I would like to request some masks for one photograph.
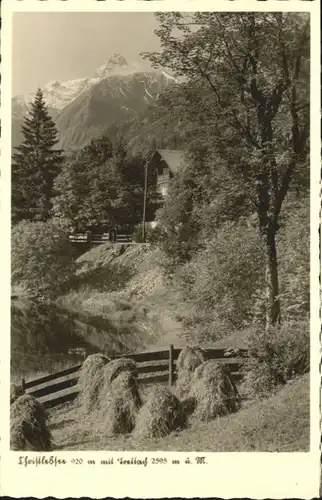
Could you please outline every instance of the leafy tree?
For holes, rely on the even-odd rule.
[[[13,285],[19,285],[25,288],[31,296],[36,298],[49,299],[53,298],[63,291],[65,286],[72,277],[76,268],[75,257],[68,238],[68,233],[65,221],[58,221],[52,219],[46,222],[38,221],[27,222],[22,221],[14,226],[12,232],[12,281]]]
[[[80,228],[85,220],[81,211],[85,200],[89,193],[88,172],[86,163],[81,153],[77,153],[74,155],[70,155],[66,158],[61,171],[55,180],[54,188],[57,194],[53,200],[53,212],[56,218],[66,218],[69,222],[71,227]]]
[[[263,284],[264,277],[263,268],[263,253],[257,236],[250,224],[248,218],[240,218],[238,222],[226,221],[205,244],[205,248],[198,252],[196,256],[181,269],[180,273],[182,277],[186,297],[191,307],[191,311],[196,310],[192,317],[192,330],[198,329],[197,340],[210,341],[217,340],[221,334],[248,327],[253,321],[253,295]]]
[[[157,219],[163,229],[160,233],[160,246],[170,259],[174,268],[179,264],[181,264],[190,259],[198,248],[198,235],[201,226],[196,209],[196,199],[198,191],[198,180],[192,171],[187,168],[178,173],[171,181],[168,192],[167,197],[163,206],[157,213]]]
[[[144,179],[144,159],[139,156],[128,155],[122,139],[113,137],[112,141],[106,137],[94,140],[79,152],[69,157],[55,183],[55,187],[58,194],[54,200],[54,212],[56,216],[67,218],[72,226],[80,229],[106,226],[110,227],[115,225],[132,227],[142,220]],[[147,208],[148,206],[147,220],[153,220],[154,214],[157,205],[154,189],[150,188],[148,193]]]
[[[116,181],[114,174],[110,168],[113,155],[112,143],[106,138],[93,139],[90,144],[78,152],[69,156],[64,164],[61,172],[55,181],[55,188],[57,195],[53,201],[53,209],[55,216],[68,219],[72,227],[75,227],[80,229],[93,224],[97,223],[97,217],[103,219],[105,213],[108,209],[110,199],[114,197],[115,188],[113,187]],[[96,196],[102,196],[99,201]]]
[[[158,13],[159,27],[156,32],[161,42],[162,52],[144,54],[157,67],[166,67],[184,80],[182,86],[170,90],[169,99],[172,112],[182,112],[190,122],[194,119],[205,142],[211,144],[212,156],[220,158],[241,182],[242,186],[257,215],[260,240],[265,254],[266,284],[266,319],[267,325],[279,322],[281,317],[276,242],[281,208],[292,181],[299,171],[308,180],[309,100],[307,89],[309,85],[309,18],[306,14],[290,13],[203,13],[187,14],[177,13]],[[171,99],[171,92],[175,94],[175,99]]]
[[[50,116],[44,101],[42,92],[39,88],[31,105],[31,109],[22,126],[22,132],[24,139],[21,145],[15,148],[12,167],[12,218],[14,223],[22,219],[46,221],[49,217],[52,206],[51,199],[54,194],[53,187],[54,179],[58,175],[63,158],[61,151],[54,148],[58,142],[56,126]]]

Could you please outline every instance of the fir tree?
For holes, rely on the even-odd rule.
[[[45,221],[50,217],[51,199],[54,195],[53,188],[54,179],[58,175],[63,158],[62,151],[54,148],[58,142],[56,126],[49,114],[44,100],[42,91],[38,89],[30,110],[22,126],[22,132],[24,139],[21,145],[15,148],[12,167],[12,219],[14,223],[24,219]]]

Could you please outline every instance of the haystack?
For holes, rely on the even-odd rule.
[[[109,389],[104,397],[101,392],[101,409],[99,417],[104,427],[104,432],[108,435],[122,434],[129,433],[134,429],[136,416],[142,404],[138,389],[138,384],[137,377],[129,371],[122,371],[110,383]]]
[[[12,383],[10,386],[10,404],[11,404],[17,399],[24,394],[24,391],[22,385],[20,385]]]
[[[110,384],[123,372],[130,372],[133,377],[137,377],[137,366],[134,360],[127,358],[119,358],[111,361],[108,364],[104,369],[104,378],[105,384]]]
[[[232,379],[229,368],[225,364],[214,361],[207,361],[198,367],[193,374],[190,396],[196,399],[196,408],[193,414],[193,418],[204,421],[208,421],[214,418],[236,411],[240,408],[240,399],[237,388]]]
[[[180,398],[185,398],[190,393],[192,378],[193,374],[197,367],[201,365],[205,361],[204,352],[201,348],[197,347],[187,346],[181,350],[178,358],[177,365],[177,371],[176,392]]]
[[[77,400],[82,410],[89,412],[97,408],[99,401],[99,394],[104,382],[104,368],[109,362],[109,358],[101,354],[94,354],[87,357],[80,370],[78,384],[79,394]]]
[[[205,351],[197,346],[185,346],[181,351],[178,357],[177,364],[177,371],[189,371],[194,372],[196,368],[202,364],[205,360]]]
[[[186,420],[183,408],[178,398],[165,387],[163,386],[156,386],[151,392],[143,406],[139,410],[136,421],[136,425],[134,430],[134,434],[138,439],[151,438],[155,438],[162,437],[177,429],[185,427],[186,423]]]
[[[10,412],[10,446],[12,450],[21,451],[51,451],[51,437],[46,420],[46,414],[43,405],[33,397],[29,395],[22,395],[11,405]]]

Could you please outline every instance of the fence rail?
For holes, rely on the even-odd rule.
[[[132,243],[132,235],[122,234],[117,234],[113,237],[108,233],[97,234],[93,234],[89,232],[88,233],[75,233],[69,235],[69,241],[72,243],[82,244],[86,243],[95,244],[102,244],[110,241],[116,243]]]
[[[77,384],[79,371],[82,365],[78,365],[59,372],[26,382],[22,379],[22,387],[25,393],[29,394],[37,398],[43,403],[45,407],[52,407],[75,399],[78,393]],[[175,382],[176,376],[176,363],[181,350],[170,345],[168,350],[139,353],[132,353],[114,357],[116,359],[124,357],[132,359],[138,364],[138,380],[139,384],[167,383],[171,386]],[[245,349],[232,350],[226,349],[205,349],[205,355],[206,359],[213,359],[229,366],[233,379],[237,382],[241,379],[241,375],[240,371],[244,358],[247,353]]]

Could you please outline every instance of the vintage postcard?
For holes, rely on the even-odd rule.
[[[162,497],[277,498],[318,498],[320,477],[320,318],[319,314],[320,108],[320,7],[318,1],[180,0],[75,1],[3,0],[1,7],[1,204],[2,264],[1,309],[2,331],[1,358],[1,494],[16,497],[158,498]]]

